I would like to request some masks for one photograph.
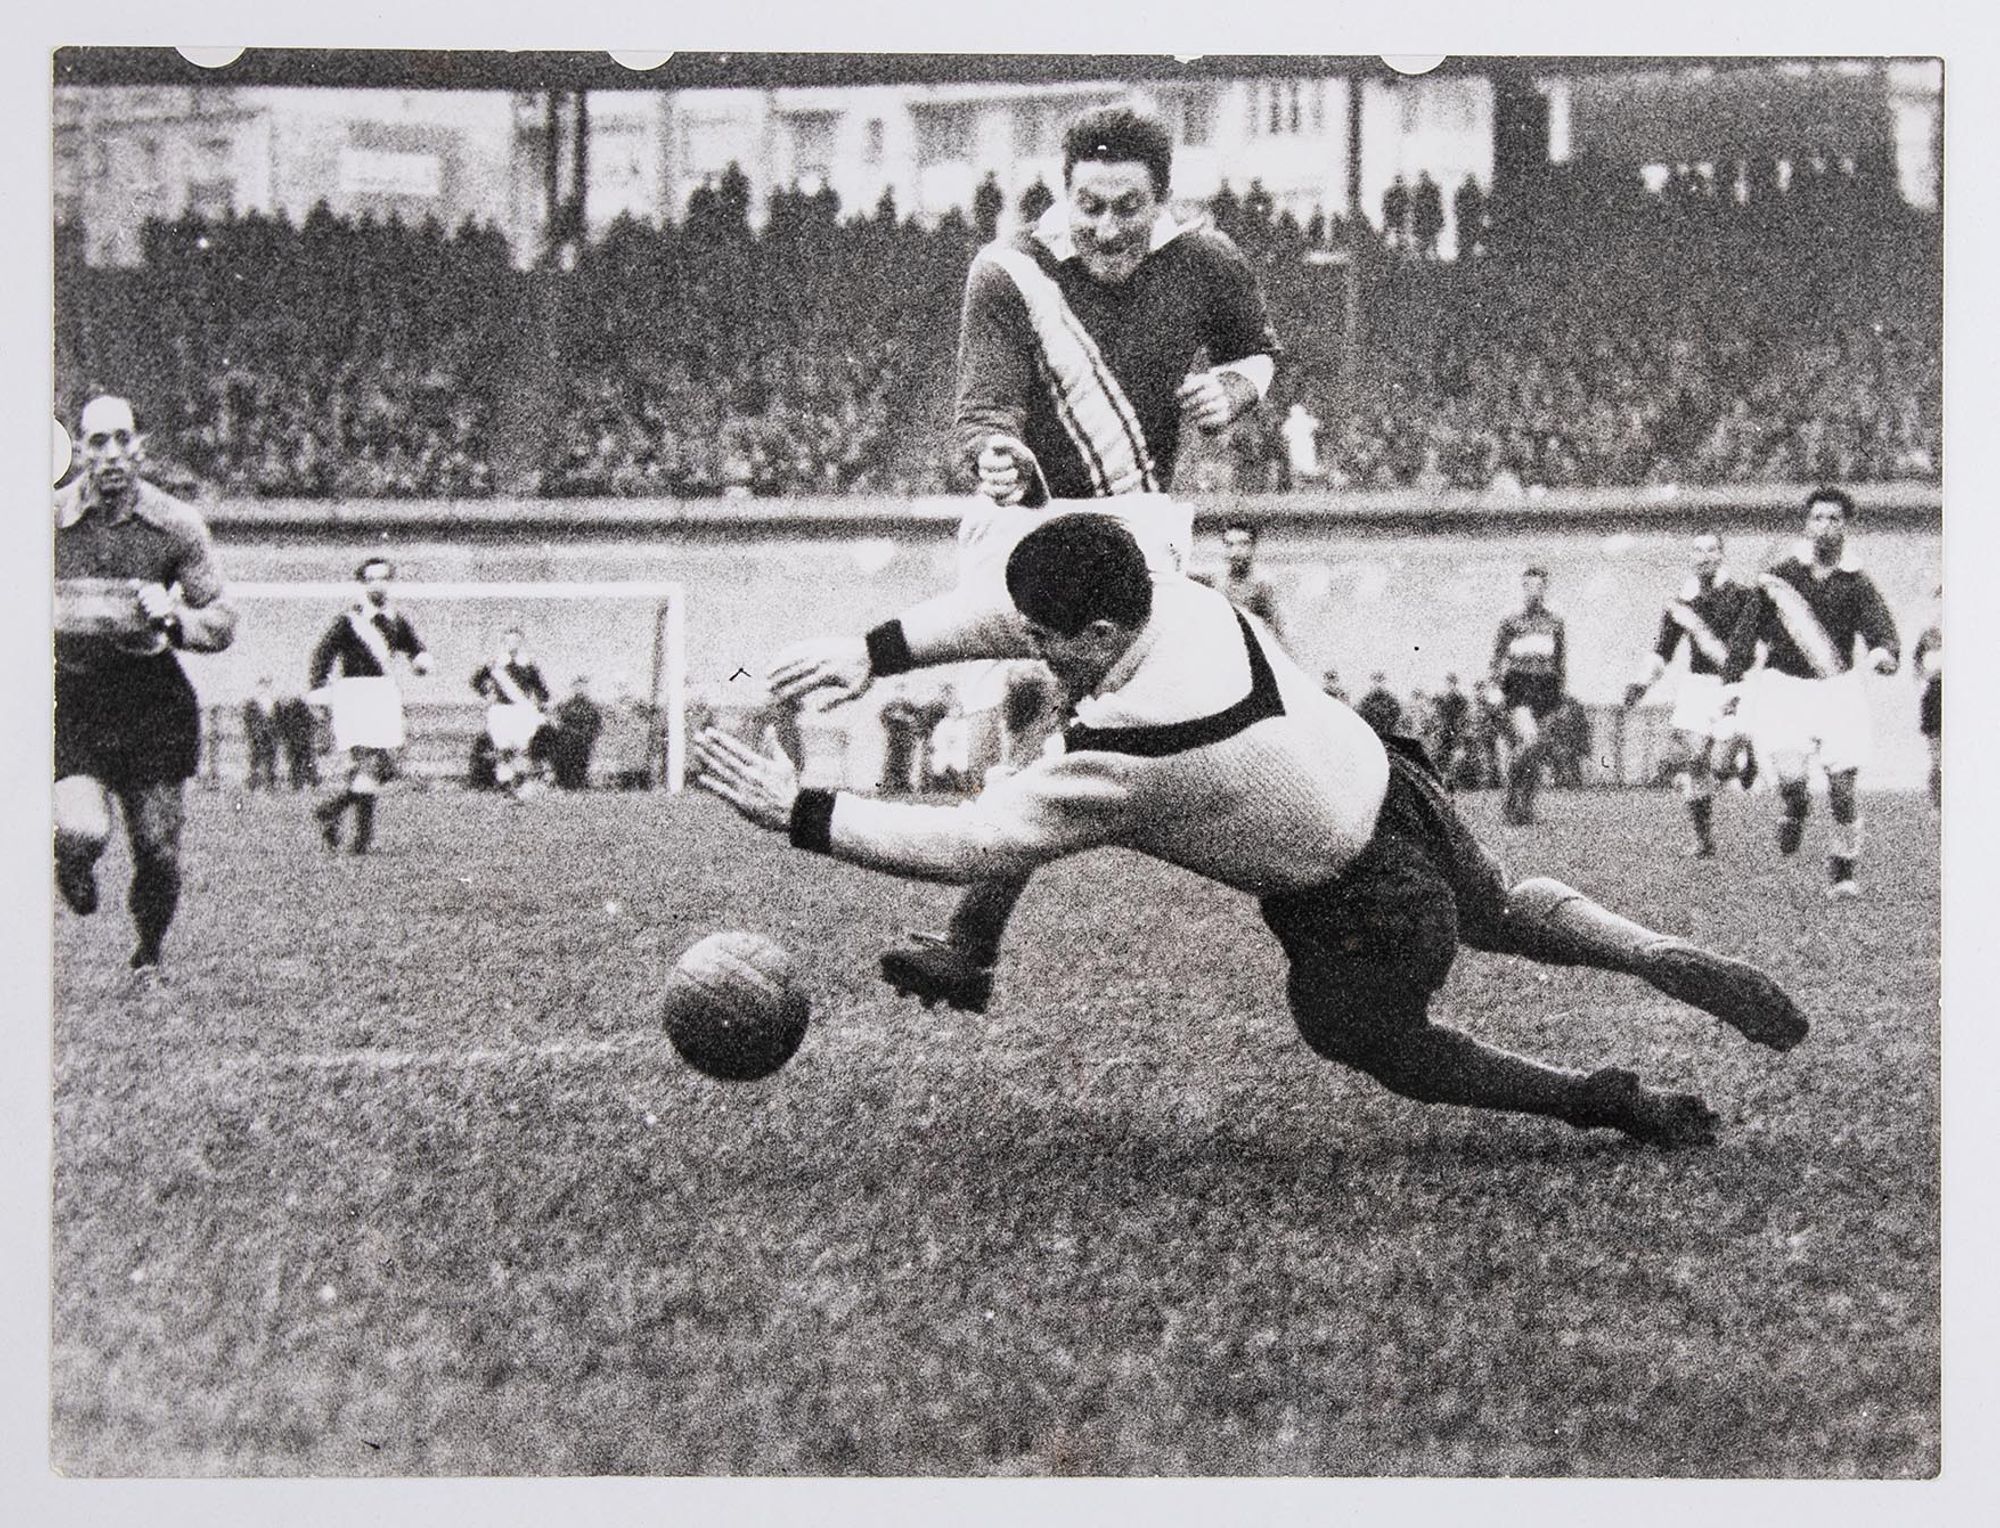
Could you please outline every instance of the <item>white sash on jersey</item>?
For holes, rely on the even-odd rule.
[[[985,252],[1012,281],[1023,298],[1038,347],[1040,366],[1059,419],[1087,467],[1094,492],[1099,495],[1161,491],[1158,477],[1137,415],[1091,336],[1069,306],[1056,282],[1024,251],[995,246]]]
[[[537,704],[510,673],[511,664],[503,663],[489,665],[489,673],[497,689],[501,691],[501,703],[534,708]]]
[[[1719,667],[1726,663],[1728,649],[1726,644],[1692,606],[1682,601],[1674,601],[1668,605],[1668,615],[1685,633],[1698,651],[1709,661]]]
[[[349,612],[348,618],[350,626],[377,661],[382,675],[387,676],[392,672],[392,654],[385,637],[369,613],[361,608]]]
[[[1820,678],[1835,677],[1846,670],[1832,638],[1800,592],[1790,583],[1774,574],[1764,574],[1759,577],[1759,586],[1771,602],[1788,634]]]

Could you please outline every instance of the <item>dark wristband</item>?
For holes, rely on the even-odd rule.
[[[831,830],[836,793],[822,789],[808,788],[799,790],[790,815],[789,840],[794,847],[824,854],[831,852]]]
[[[865,638],[872,676],[885,677],[908,672],[917,667],[899,620],[890,619],[869,630]]]

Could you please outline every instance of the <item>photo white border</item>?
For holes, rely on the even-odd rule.
[[[1073,0],[1006,0],[969,14],[918,0],[783,0],[751,21],[676,17],[606,0],[501,0],[426,16],[405,7],[99,0],[60,14],[12,15],[3,23],[7,165],[4,458],[13,493],[4,545],[17,594],[0,604],[6,726],[0,729],[0,853],[12,916],[0,921],[0,960],[17,1003],[4,1017],[11,1053],[0,1075],[0,1310],[18,1314],[0,1381],[0,1510],[19,1523],[298,1524],[475,1520],[495,1528],[575,1517],[592,1522],[1016,1523],[1025,1520],[1198,1524],[1396,1519],[1444,1523],[1734,1523],[1802,1513],[1817,1525],[1991,1520],[1999,1509],[2000,1381],[1995,1378],[1996,1112],[2000,1020],[1978,996],[2000,990],[1987,916],[2000,841],[1976,770],[1992,716],[1993,682],[1979,670],[2000,660],[2000,605],[1980,583],[2000,534],[2000,442],[1992,356],[1996,213],[1996,55],[1983,28],[1933,0],[1888,5],[1683,3],[1669,22],[1570,0],[1500,19],[1485,6],[1369,0],[1320,8],[1269,0],[1111,4],[1089,13]],[[624,1480],[73,1482],[48,1468],[50,1063],[47,757],[48,521],[37,516],[49,394],[50,53],[59,45],[212,44],[223,40],[269,46],[582,48],[592,44],[776,51],[1257,52],[1528,54],[1940,54],[1945,57],[1948,242],[1946,413],[1947,568],[1959,575],[1948,617],[1957,663],[1947,764],[1944,1099],[1946,1124],[1944,1476],[1936,1483],[1276,1481],[1046,1482]]]

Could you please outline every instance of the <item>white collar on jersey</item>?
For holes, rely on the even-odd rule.
[[[1682,601],[1691,601],[1699,597],[1704,590],[1699,574],[1693,574],[1685,581],[1680,597]],[[1711,587],[1718,588],[1735,583],[1732,571],[1725,565],[1718,567]]]
[[[1060,199],[1044,213],[1034,226],[1033,237],[1060,261],[1072,260],[1077,254],[1071,233],[1067,208]],[[1156,217],[1149,236],[1148,254],[1156,253],[1181,235],[1192,230],[1197,225],[1177,223],[1167,212],[1161,211]]]
[[[1844,543],[1841,557],[1835,566],[1836,570],[1850,573],[1862,571],[1851,540]],[[1801,539],[1796,545],[1794,555],[1799,562],[1810,568],[1814,565],[1814,552],[1811,540]]]

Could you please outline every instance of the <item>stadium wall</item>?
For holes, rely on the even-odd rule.
[[[1205,498],[1199,505],[1198,566],[1218,562],[1221,523],[1240,516],[1262,527],[1263,562],[1279,593],[1289,647],[1311,669],[1335,668],[1356,695],[1379,670],[1398,693],[1437,688],[1448,671],[1471,683],[1486,671],[1495,622],[1518,601],[1519,571],[1532,560],[1551,569],[1550,603],[1570,622],[1572,692],[1591,705],[1611,703],[1647,654],[1663,602],[1685,576],[1687,535],[1705,527],[1725,535],[1730,566],[1751,572],[1785,552],[1796,537],[1804,488],[1782,486],[1706,491],[1607,490],[1498,501],[1475,495],[1315,494]],[[806,636],[855,631],[950,583],[959,500],[736,500],[663,503],[638,501],[328,502],[257,501],[209,506],[226,575],[242,582],[346,579],[361,552],[388,550],[408,580],[677,580],[686,587],[689,691],[699,701],[728,706],[777,647]],[[1941,497],[1935,485],[1881,485],[1866,493],[1853,547],[1881,586],[1909,646],[1930,618],[1942,571]],[[302,685],[309,649],[333,609],[259,604],[231,652],[188,664],[207,703],[238,704],[262,674],[288,689]],[[559,692],[580,672],[604,689],[621,674],[643,684],[648,656],[605,641],[594,621],[545,619],[536,612],[527,635]],[[413,612],[438,656],[437,673],[407,685],[413,703],[458,701],[504,621],[495,611]],[[1870,682],[1882,784],[1919,785],[1927,760],[1915,726],[1917,688],[1907,674]]]

